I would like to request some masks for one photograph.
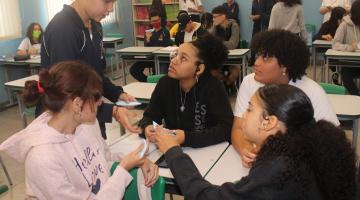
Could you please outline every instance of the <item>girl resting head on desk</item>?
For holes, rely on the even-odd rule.
[[[355,156],[350,144],[342,130],[331,123],[323,120],[316,122],[314,118],[314,111],[310,100],[303,91],[293,86],[281,84],[283,85],[267,85],[259,89],[252,97],[249,103],[248,108],[244,116],[243,133],[246,139],[260,147],[258,155],[247,176],[235,183],[225,183],[220,186],[215,186],[204,180],[189,156],[184,154],[174,138],[161,128],[157,128],[155,137],[160,151],[164,153],[168,165],[186,199],[275,199],[279,200],[284,199],[355,199]]]
[[[18,55],[25,55],[29,54],[31,55],[36,54],[40,54],[41,44],[41,38],[43,31],[41,25],[38,23],[31,23],[28,27],[27,29],[26,36],[22,41],[19,46],[17,52]]]
[[[172,53],[171,60],[167,76],[162,77],[157,84],[155,89],[151,97],[150,102],[144,113],[143,118],[139,124],[144,131],[146,138],[153,142],[155,141],[155,133],[153,121],[159,124],[164,120],[165,126],[173,135],[176,139],[177,143],[184,146],[197,147],[207,146],[229,140],[233,117],[231,107],[226,92],[222,83],[210,74],[210,70],[215,68],[220,68],[227,57],[228,51],[219,38],[207,34],[194,41],[182,44],[177,51]]]
[[[158,168],[146,158],[142,158],[138,155],[142,148],[141,146],[127,155],[110,152],[108,146],[102,138],[99,126],[96,117],[98,107],[101,103],[102,91],[101,79],[93,69],[85,64],[78,62],[61,62],[53,66],[48,70],[41,71],[39,75],[39,81],[27,81],[25,85],[24,97],[25,103],[32,103],[40,98],[48,110],[42,114],[23,130],[15,134],[0,145],[0,149],[16,160],[25,163],[25,175],[28,195],[37,199],[65,199],[69,200],[82,199],[122,199],[125,189],[132,179],[128,171],[135,167],[141,167],[144,176],[145,186],[149,187],[154,184],[158,177]],[[108,161],[121,161],[113,175],[109,177]]]

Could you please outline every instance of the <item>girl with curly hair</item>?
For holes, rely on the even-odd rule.
[[[221,67],[228,54],[227,48],[222,44],[221,40],[211,35],[207,34],[194,41],[182,44],[172,56],[167,76],[160,79],[151,97],[150,102],[144,113],[139,125],[142,128],[145,135],[150,141],[155,142],[155,131],[152,122],[154,121],[159,124],[164,120],[165,122],[165,127],[174,133],[177,144],[185,146],[196,147],[200,147],[207,146],[229,140],[233,117],[231,107],[224,88],[221,82],[210,74],[210,70]]]
[[[260,146],[259,154],[251,168],[248,176],[235,183],[225,183],[220,186],[212,185],[203,179],[189,156],[184,154],[173,138],[164,132],[162,128],[157,129],[156,139],[159,150],[165,154],[165,158],[168,165],[186,199],[206,200],[219,199],[274,199],[278,200],[305,199],[349,200],[355,198],[355,155],[343,131],[327,121],[316,122],[314,118],[314,111],[311,101],[304,92],[296,87],[286,84],[262,86],[252,97],[248,104],[248,108],[244,116],[245,123],[243,123],[244,137],[255,145]]]

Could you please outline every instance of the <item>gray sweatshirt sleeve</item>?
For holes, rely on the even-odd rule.
[[[346,44],[345,39],[345,37],[347,26],[346,22],[342,22],[344,23],[341,23],[336,32],[332,43],[332,48],[335,50],[343,51],[347,51],[351,52],[354,51],[352,45]]]
[[[231,49],[236,49],[238,47],[240,36],[240,30],[239,26],[236,22],[232,22],[231,35],[230,39],[228,41],[224,41],[224,45],[230,50]]]

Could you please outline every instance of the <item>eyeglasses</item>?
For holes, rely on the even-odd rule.
[[[170,52],[169,59],[170,57],[170,61],[171,61],[176,58],[178,57],[180,59],[178,60],[180,64],[190,61],[191,59],[186,56],[181,53],[177,52],[179,51],[177,50]],[[197,63],[197,65],[201,64],[204,62],[200,60],[199,60],[195,62]]]

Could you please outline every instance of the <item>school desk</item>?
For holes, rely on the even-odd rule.
[[[326,51],[326,50],[331,48],[332,44],[332,42],[331,41],[321,40],[314,40],[312,44],[312,60],[313,76],[313,80],[316,81],[316,66],[317,68],[316,61],[317,55],[320,51],[322,52]],[[323,81],[323,69],[321,72],[321,79],[319,80]]]

